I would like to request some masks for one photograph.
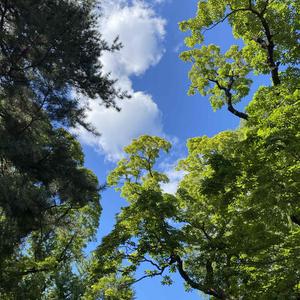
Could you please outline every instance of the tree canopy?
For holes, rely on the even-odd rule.
[[[226,105],[229,111],[241,118],[247,119],[248,115],[236,110],[233,105],[249,93],[250,80],[249,73],[260,74],[270,74],[274,86],[281,85],[283,75],[294,77],[298,73],[299,55],[299,1],[295,0],[273,1],[266,0],[256,1],[249,0],[237,1],[219,1],[209,0],[207,1],[199,1],[196,17],[180,23],[180,29],[184,31],[190,31],[191,35],[186,38],[186,45],[194,49],[182,53],[181,58],[185,61],[191,61],[193,65],[189,75],[191,82],[189,93],[193,94],[197,91],[204,95],[211,94],[210,100],[214,110]],[[243,44],[240,50],[238,45],[233,45],[226,53],[222,54],[219,46],[212,44],[207,46],[203,45],[204,39],[204,33],[214,28],[226,20],[232,28],[233,37],[242,40]],[[281,73],[280,67],[285,71]]]
[[[300,176],[299,163],[299,108],[300,94],[298,82],[299,70],[299,1],[285,0],[238,1],[232,0],[199,1],[196,17],[180,23],[181,30],[190,31],[191,35],[186,40],[186,44],[193,49],[181,53],[182,60],[193,63],[189,76],[191,81],[190,94],[199,92],[203,95],[210,95],[210,101],[214,110],[226,106],[230,112],[243,119],[239,129],[222,132],[212,137],[198,137],[187,140],[188,156],[179,162],[177,168],[186,172],[174,196],[162,191],[162,183],[168,182],[168,177],[157,169],[157,161],[162,151],[168,151],[171,146],[169,142],[159,137],[141,136],[124,149],[127,158],[122,159],[108,177],[108,183],[118,189],[129,204],[117,216],[115,228],[103,241],[96,251],[92,282],[94,290],[110,282],[112,274],[126,278],[125,287],[147,277],[162,276],[162,284],[172,284],[171,272],[178,272],[185,282],[187,289],[196,289],[217,299],[296,299],[300,298],[299,247],[300,222],[299,189]],[[242,45],[233,45],[224,54],[218,45],[205,45],[205,33],[223,22],[229,22],[235,38],[242,40]],[[248,94],[253,80],[260,80],[259,76],[252,75],[270,74],[271,85],[259,87],[243,113],[233,106]],[[136,271],[141,266],[146,269],[144,276],[135,278]]]
[[[84,157],[80,144],[68,130],[72,127],[80,125],[97,134],[85,119],[86,104],[79,99],[82,95],[99,100],[100,105],[116,107],[115,98],[127,95],[115,88],[115,81],[103,72],[99,58],[104,51],[113,51],[120,48],[120,44],[116,41],[110,46],[101,37],[96,27],[98,20],[95,8],[96,3],[90,0],[76,1],[62,0],[58,1],[14,0],[5,0],[0,2],[0,187],[0,240],[0,299],[79,299],[83,292],[86,263],[82,261],[84,256],[84,248],[88,241],[92,239],[98,226],[101,209],[99,201],[99,192],[101,188],[95,175],[84,167]]]
[[[220,109],[224,106],[233,114],[242,120],[238,129],[221,132],[212,137],[205,136],[192,138],[187,141],[188,154],[178,162],[177,169],[183,171],[184,175],[175,194],[166,193],[162,186],[170,180],[159,168],[159,158],[168,154],[172,145],[162,137],[144,135],[134,140],[124,150],[124,156],[107,178],[107,184],[115,188],[128,203],[117,216],[114,228],[88,257],[85,252],[86,244],[93,239],[99,224],[101,209],[99,192],[102,188],[93,172],[84,167],[84,155],[80,144],[68,129],[80,125],[97,135],[96,131],[85,120],[86,105],[78,98],[82,96],[100,100],[100,104],[118,109],[114,99],[128,96],[114,87],[116,82],[103,72],[99,58],[104,51],[113,51],[121,48],[117,40],[111,45],[107,44],[96,29],[97,18],[94,0],[51,0],[5,0],[0,3],[0,211],[0,299],[84,299],[134,300],[133,284],[145,279],[161,275],[163,285],[172,285],[172,273],[177,272],[183,280],[187,290],[195,289],[216,299],[300,299],[300,293],[300,208],[299,201],[300,179],[299,151],[300,147],[299,34],[300,1],[296,0],[199,0],[195,17],[180,23],[180,29],[190,33],[185,42],[190,49],[180,54],[181,59],[191,64],[189,95],[198,93],[209,97],[213,109]],[[230,25],[237,43],[225,51],[215,44],[206,44],[205,33],[226,22]],[[270,85],[262,85],[252,94],[250,88],[254,79],[259,83],[261,74],[270,75]],[[244,111],[238,110],[236,104],[247,96],[252,97]]]

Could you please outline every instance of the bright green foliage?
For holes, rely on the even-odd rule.
[[[211,94],[210,100],[213,108],[216,109],[220,108],[227,103],[227,99],[226,88],[230,86],[232,94],[232,104],[239,102],[242,98],[248,94],[251,80],[246,78],[251,69],[244,63],[242,52],[240,52],[237,46],[233,46],[223,55],[221,55],[219,47],[212,45],[204,46],[200,49],[196,49],[182,53],[181,58],[186,61],[194,62],[190,75],[192,86],[190,87],[189,94],[192,95],[198,90],[203,95]]]
[[[300,189],[300,120],[299,61],[299,1],[222,1],[199,1],[197,17],[181,23],[181,30],[192,30],[186,44],[195,48],[180,55],[184,60],[194,62],[190,74],[191,83],[190,93],[200,92],[205,95],[211,94],[211,103],[215,109],[227,104],[229,111],[246,120],[237,130],[221,132],[213,137],[196,137],[188,141],[188,156],[180,161],[177,168],[186,172],[175,195],[165,194],[160,186],[169,179],[155,167],[160,151],[169,149],[169,143],[157,137],[143,136],[124,149],[127,155],[109,175],[108,182],[119,190],[128,203],[118,215],[114,230],[106,237],[96,251],[91,280],[92,284],[124,275],[128,281],[125,287],[145,277],[162,276],[162,284],[172,284],[172,279],[169,273],[178,272],[185,282],[187,289],[195,289],[219,299],[300,299],[300,250],[299,246],[300,232],[300,207],[299,203]],[[195,47],[204,42],[203,31],[225,20],[232,26],[234,35],[245,42],[241,49],[234,45],[223,55],[216,45]],[[259,87],[246,109],[246,114],[234,109],[233,104],[248,94],[251,81],[247,77],[250,72],[270,73],[274,85]],[[146,271],[144,277],[135,278],[137,269]]]
[[[182,58],[193,63],[190,74],[192,94],[198,91],[204,95],[210,94],[213,108],[218,109],[225,104],[230,112],[246,120],[238,130],[222,132],[213,137],[199,137],[188,140],[188,156],[180,161],[177,167],[186,173],[175,195],[164,193],[161,187],[169,178],[156,168],[160,153],[169,151],[171,144],[160,137],[141,136],[124,149],[126,155],[108,177],[108,184],[115,187],[128,202],[118,215],[114,228],[87,261],[82,250],[95,234],[101,209],[99,203],[99,186],[94,174],[85,168],[82,150],[78,141],[60,125],[72,126],[79,124],[91,129],[84,121],[84,111],[74,96],[74,91],[93,97],[101,96],[106,106],[114,105],[113,98],[121,95],[112,87],[113,81],[102,75],[98,57],[102,51],[116,49],[118,45],[108,46],[96,34],[94,28],[93,1],[1,1],[0,46],[1,83],[0,116],[0,239],[0,299],[87,299],[131,300],[135,297],[130,285],[140,280],[162,275],[162,284],[172,284],[171,272],[178,272],[185,282],[187,289],[195,289],[219,299],[299,299],[300,295],[300,208],[299,203],[300,181],[300,138],[299,45],[299,0],[215,0],[199,1],[196,17],[181,23],[181,29],[192,31],[186,42],[192,49],[182,54]],[[204,42],[203,32],[226,20],[232,25],[234,37],[243,39],[244,45],[240,48],[234,45],[224,54],[217,45],[195,47]],[[244,113],[238,111],[232,106],[249,93],[251,72],[271,75],[273,86],[260,86]],[[140,277],[135,277],[142,269],[145,273]]]
[[[205,137],[191,139],[188,143],[189,156],[178,164],[186,173],[175,196],[163,193],[160,188],[160,183],[166,182],[167,177],[155,170],[155,160],[160,149],[170,148],[167,142],[155,137],[142,137],[125,149],[129,157],[120,161],[117,168],[108,177],[109,183],[115,185],[121,184],[121,194],[130,202],[118,216],[115,228],[104,240],[96,252],[96,263],[92,272],[95,273],[94,282],[106,280],[115,274],[131,276],[142,263],[146,265],[145,277],[167,275],[161,282],[171,284],[170,279],[166,272],[167,268],[170,272],[178,271],[189,287],[196,289],[220,299],[296,299],[299,295],[299,275],[297,267],[300,262],[300,255],[298,243],[300,236],[300,207],[298,201],[300,186],[300,169],[298,152],[300,143],[299,129],[299,93],[289,94],[284,87],[261,88],[256,94],[248,109],[253,112],[253,118],[242,128],[236,131],[223,132],[211,138]],[[129,280],[128,285],[140,279]]]
[[[120,161],[116,169],[112,171],[108,178],[108,183],[114,185],[122,184],[121,189],[121,194],[128,199],[130,205],[123,208],[121,213],[118,215],[117,222],[113,231],[103,241],[101,245],[96,251],[96,261],[93,272],[96,275],[92,278],[94,289],[96,289],[104,284],[103,282],[109,282],[112,273],[122,274],[127,276],[128,286],[136,281],[130,277],[142,262],[148,262],[151,267],[151,261],[149,255],[159,261],[160,267],[156,270],[151,270],[145,271],[145,276],[150,277],[163,273],[163,270],[168,266],[170,253],[173,248],[179,247],[177,234],[177,230],[170,225],[166,220],[177,214],[176,198],[171,195],[164,195],[160,188],[160,183],[167,182],[167,177],[155,170],[154,165],[159,155],[159,151],[168,151],[170,144],[159,137],[142,136],[124,149],[128,157]],[[166,277],[165,283],[169,282]],[[126,263],[122,267],[122,262]],[[103,274],[108,274],[104,278]]]
[[[118,299],[127,300],[131,300],[135,299],[133,290],[131,288],[132,281],[132,277],[124,274],[122,276],[115,274],[118,272],[112,272],[108,273],[108,272],[102,269],[101,270],[97,269],[98,272],[102,272],[102,277],[98,278],[96,283],[88,286],[82,299],[87,300],[101,299],[102,300],[120,300]],[[90,285],[90,280],[86,282]]]
[[[293,67],[299,64],[299,31],[300,27],[299,14],[299,0],[260,0],[256,1],[250,0],[222,0],[218,1],[214,0],[203,1],[199,0],[196,17],[180,23],[181,30],[186,31],[191,30],[191,36],[186,38],[186,45],[194,49],[181,53],[181,59],[192,62],[193,66],[189,74],[191,81],[190,93],[194,93],[197,89],[202,95],[211,94],[211,102],[214,109],[219,108],[226,104],[229,111],[241,118],[247,119],[248,115],[235,110],[232,105],[248,94],[250,81],[246,77],[249,72],[253,72],[257,74],[266,74],[271,73],[274,86],[280,84],[281,76],[279,66]],[[203,46],[205,32],[212,29],[224,21],[228,21],[232,28],[234,37],[242,40],[244,44],[242,50],[237,50],[237,46],[232,46],[225,54],[221,54],[219,48],[215,45]],[[199,50],[198,44],[202,45]]]
[[[189,247],[190,255],[185,262],[190,274],[198,279],[210,277],[212,288],[218,292],[218,298],[275,299],[297,298],[299,279],[295,267],[299,262],[299,257],[297,241],[299,237],[299,226],[292,223],[293,216],[299,211],[299,205],[296,200],[299,194],[299,166],[295,144],[299,144],[299,138],[292,134],[299,130],[296,125],[288,129],[291,139],[284,135],[277,135],[278,128],[274,121],[272,128],[277,127],[269,136],[260,133],[267,132],[266,128],[247,126],[237,132],[224,132],[212,138],[196,138],[189,141],[189,156],[179,164],[188,173],[181,183],[178,194],[185,206],[181,221],[190,224],[183,228],[189,238]],[[294,109],[293,104],[289,108],[278,107],[276,114],[280,111]],[[206,268],[208,263],[212,269]]]

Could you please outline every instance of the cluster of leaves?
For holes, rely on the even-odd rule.
[[[85,108],[76,95],[82,95],[91,98],[101,98],[100,104],[115,107],[114,98],[125,96],[113,86],[115,81],[103,73],[99,58],[103,51],[114,51],[120,47],[117,41],[111,46],[102,40],[96,28],[97,18],[94,1],[52,0],[2,0],[0,4],[0,187],[0,299],[78,299],[84,294],[86,271],[89,267],[84,258],[84,247],[93,237],[98,226],[101,209],[99,201],[100,186],[96,177],[92,172],[84,167],[84,159],[82,149],[76,138],[66,130],[79,124],[92,131],[94,130],[85,121]]]
[[[160,185],[168,181],[166,175],[158,171],[155,164],[161,151],[168,151],[171,145],[160,137],[142,136],[125,149],[127,157],[119,162],[117,168],[108,176],[108,183],[118,189],[129,204],[118,214],[114,230],[106,237],[96,251],[91,280],[95,293],[100,286],[111,284],[112,278],[124,278],[124,288],[146,277],[163,276],[162,282],[167,285],[172,283],[169,273],[178,272],[185,282],[188,289],[196,289],[218,299],[298,299],[300,295],[299,245],[300,233],[300,207],[299,203],[300,179],[299,151],[300,147],[300,94],[298,82],[299,74],[299,1],[287,0],[221,0],[198,1],[197,17],[181,23],[181,30],[191,30],[191,37],[187,38],[187,45],[195,48],[181,54],[184,60],[193,62],[190,78],[192,83],[190,93],[212,94],[211,101],[214,109],[226,105],[229,111],[246,120],[238,130],[222,132],[213,137],[199,137],[188,140],[188,156],[179,162],[178,169],[184,170],[185,174],[175,195],[164,193]],[[226,20],[232,26],[235,37],[243,40],[244,48],[232,46],[224,55],[216,45],[196,47],[204,41],[203,32]],[[255,93],[244,114],[232,106],[248,93],[251,81],[247,76],[252,72],[259,74],[270,73],[273,85],[261,86]],[[142,277],[135,277],[140,271],[141,266],[147,269]]]
[[[300,8],[298,0],[249,0],[236,1],[234,0],[218,0],[198,1],[198,8],[196,17],[180,23],[180,29],[184,31],[191,31],[191,36],[186,38],[186,45],[194,49],[183,52],[180,57],[185,61],[192,62],[193,66],[189,74],[191,85],[189,93],[194,94],[197,90],[203,95],[211,94],[210,102],[215,110],[225,105],[230,112],[244,119],[248,119],[248,115],[237,110],[232,106],[248,94],[251,81],[248,77],[251,72],[255,74],[271,74],[273,85],[281,84],[280,65],[284,68],[294,68],[299,64],[300,56],[298,44],[300,24],[298,16]],[[243,42],[242,50],[235,44],[223,55],[217,45],[203,45],[205,32],[213,29],[218,25],[226,20],[232,28],[233,36]]]

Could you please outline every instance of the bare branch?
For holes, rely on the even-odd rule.
[[[145,276],[140,277],[140,278],[133,281],[132,281],[130,285],[135,284],[140,281],[141,281],[146,278],[151,278],[157,276],[161,276],[164,272],[166,268],[167,267],[163,267],[162,270],[158,271],[154,271],[153,273],[144,275]]]

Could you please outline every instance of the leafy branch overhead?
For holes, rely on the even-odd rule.
[[[251,69],[243,60],[242,52],[238,50],[238,46],[233,46],[223,55],[220,54],[220,48],[214,45],[207,46],[204,46],[200,49],[196,49],[182,53],[181,58],[185,61],[193,62],[192,68],[189,74],[192,84],[189,91],[190,96],[198,91],[205,96],[211,93],[210,101],[214,109],[218,109],[225,105],[227,105],[229,111],[241,118],[248,119],[248,115],[237,111],[233,106],[233,105],[249,94],[250,85],[252,81],[246,77],[249,73]]]
[[[119,162],[108,178],[108,182],[119,190],[128,203],[117,216],[117,222],[112,232],[105,237],[95,252],[95,260],[92,272],[91,289],[87,292],[99,295],[104,287],[111,284],[112,275],[127,278],[124,289],[144,279],[161,275],[163,284],[172,284],[172,273],[177,272],[186,283],[188,289],[196,289],[217,299],[258,298],[288,298],[298,296],[299,277],[297,272],[292,272],[299,263],[298,243],[300,231],[299,222],[300,207],[298,201],[300,176],[299,169],[299,90],[290,95],[291,91],[270,87],[259,90],[265,98],[256,97],[248,107],[254,117],[240,130],[223,132],[211,138],[205,137],[192,138],[188,142],[189,155],[178,163],[178,168],[184,170],[185,174],[175,195],[165,194],[159,185],[168,180],[166,175],[158,171],[155,163],[161,150],[170,148],[168,142],[157,137],[143,136],[124,150],[128,156]],[[140,276],[140,267],[146,272]]]
[[[237,1],[219,1],[209,0],[207,1],[199,1],[196,17],[180,23],[180,30],[191,32],[191,36],[186,38],[186,45],[194,49],[182,53],[181,58],[185,61],[193,62],[193,66],[189,75],[191,82],[190,92],[197,90],[205,96],[207,92],[212,94],[211,101],[213,108],[217,109],[225,105],[230,112],[243,119],[248,119],[248,115],[238,111],[232,106],[248,94],[250,81],[245,77],[251,72],[258,74],[270,74],[274,86],[281,84],[281,77],[279,67],[282,66],[282,70],[299,64],[299,22],[297,17],[299,13],[299,3],[295,1],[264,0],[256,1],[249,0]],[[237,46],[233,46],[224,54],[220,54],[219,48],[213,45],[197,47],[205,42],[205,33],[213,29],[223,22],[228,22],[231,27],[234,37],[242,40],[243,46],[241,50],[237,51]],[[207,90],[209,83],[214,85],[212,89]]]
[[[181,30],[192,32],[185,42],[193,49],[181,53],[182,60],[193,63],[189,75],[191,82],[189,94],[199,92],[203,95],[209,95],[214,110],[226,106],[230,112],[246,120],[238,130],[221,132],[212,137],[197,137],[187,140],[188,155],[178,163],[177,168],[184,171],[185,176],[180,182],[175,196],[165,193],[161,187],[169,178],[158,167],[159,154],[171,147],[169,143],[158,137],[142,136],[125,149],[125,157],[108,177],[109,184],[116,187],[128,203],[117,216],[114,230],[105,237],[95,252],[92,286],[95,293],[100,293],[100,283],[109,283],[112,276],[127,276],[126,288],[143,279],[160,275],[163,284],[172,284],[172,273],[177,272],[185,283],[187,289],[194,289],[209,295],[214,299],[298,299],[300,282],[299,272],[300,254],[299,250],[300,220],[299,192],[300,172],[299,160],[300,138],[300,113],[299,68],[299,1],[286,0],[226,1],[207,0],[198,2],[198,9],[196,17],[181,23]],[[236,38],[242,39],[243,46],[232,45],[224,54],[216,44],[205,45],[205,32],[216,27],[223,22],[228,22]],[[269,86],[260,86],[252,96],[245,113],[237,110],[234,106],[250,93],[250,88],[253,78],[252,74],[270,74],[273,84]]]

